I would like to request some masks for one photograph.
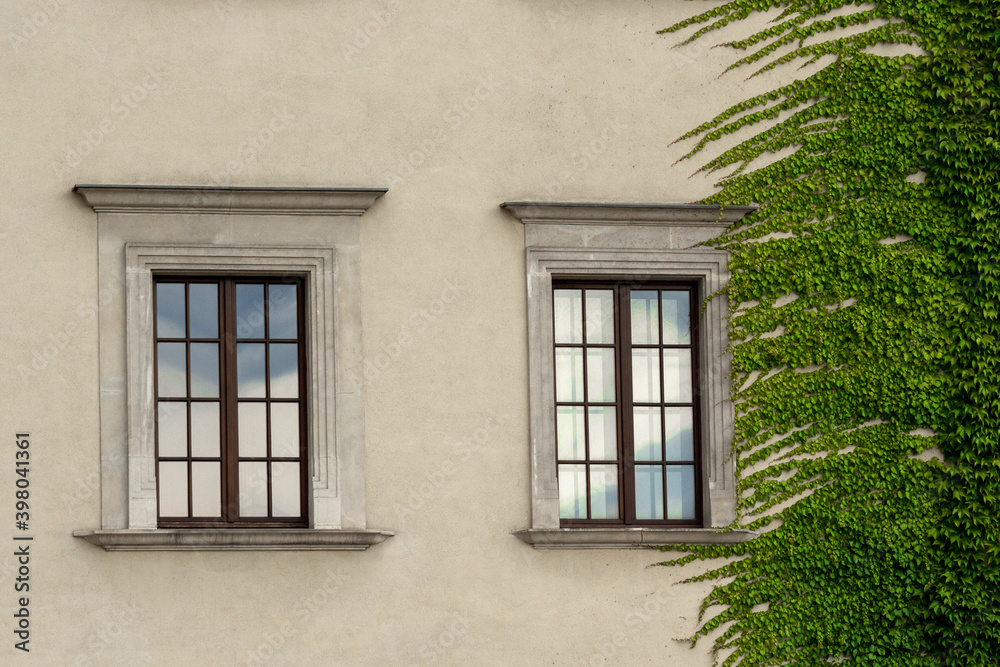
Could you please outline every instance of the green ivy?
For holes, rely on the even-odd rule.
[[[766,11],[774,20],[751,36],[724,44],[743,53],[730,68],[753,68],[750,77],[789,64],[819,64],[818,72],[726,110],[678,139],[695,142],[685,159],[747,127],[758,132],[700,167],[704,171],[727,170],[709,204],[759,204],[759,210],[712,243],[731,251],[730,318],[738,502],[736,527],[756,530],[758,538],[738,545],[667,547],[681,553],[667,565],[719,558],[711,571],[687,581],[714,581],[692,643],[711,635],[718,665],[1000,665],[1000,164],[1000,22],[996,0],[900,0],[860,4],[843,0],[730,0],[662,32],[696,28],[684,43]],[[903,44],[911,55],[879,56],[869,46]],[[943,463],[928,455],[934,446],[944,453]]]

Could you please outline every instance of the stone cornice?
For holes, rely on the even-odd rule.
[[[388,190],[372,188],[285,188],[251,187],[176,186],[116,185],[77,185],[73,188],[97,213],[179,213],[332,216],[360,216]]]
[[[727,227],[758,208],[754,206],[727,206],[696,204],[627,204],[548,202],[506,202],[500,205],[525,224],[583,224],[606,225],[659,225],[718,226]]]

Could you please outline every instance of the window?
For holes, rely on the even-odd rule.
[[[531,527],[513,533],[536,548],[630,548],[659,544],[745,541],[750,531],[733,529],[736,500],[734,465],[729,456],[733,425],[726,346],[726,304],[724,298],[709,298],[726,284],[728,252],[699,245],[719,234],[753,208],[698,205],[626,205],[523,202],[502,205],[525,226],[531,462]]]
[[[360,218],[385,190],[314,188],[251,188],[87,185],[74,188],[97,213],[97,319],[100,349],[101,528],[73,534],[108,550],[273,549],[296,550],[365,549],[393,533],[367,528],[365,517],[364,436],[361,340]]]
[[[247,522],[285,526],[307,526],[306,507],[306,396],[301,281],[280,279],[183,279],[167,277],[155,279],[154,301],[157,487],[159,526],[237,526]]]
[[[696,426],[699,422],[696,319],[691,321],[692,306],[697,303],[697,284],[664,283],[556,281],[553,288],[557,476],[558,484],[561,526],[605,524],[701,525],[699,440]]]

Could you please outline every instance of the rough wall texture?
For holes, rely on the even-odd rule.
[[[668,145],[672,138],[774,80],[747,85],[735,78],[715,79],[727,63],[723,52],[668,47],[680,40],[654,33],[697,9],[682,2],[563,0],[346,2],[14,0],[0,6],[0,119],[2,303],[0,310],[0,433],[5,441],[0,486],[8,542],[13,525],[13,435],[22,428],[33,436],[32,651],[31,664],[634,664],[708,665],[708,652],[672,641],[692,632],[703,587],[675,587],[681,572],[645,568],[663,557],[648,551],[535,551],[508,533],[530,526],[524,229],[497,205],[514,200],[689,202],[711,193],[711,183],[672,163],[686,148]],[[397,535],[364,553],[107,553],[71,536],[73,530],[100,526],[96,214],[70,191],[74,183],[389,187],[389,192],[362,219],[368,525]],[[9,624],[16,602],[12,548],[0,560],[0,609]]]

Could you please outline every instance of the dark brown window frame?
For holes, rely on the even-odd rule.
[[[309,526],[309,469],[307,372],[309,367],[305,312],[306,281],[298,277],[259,275],[154,275],[152,295],[153,323],[153,379],[154,413],[158,418],[159,402],[192,402],[217,400],[220,404],[220,458],[191,457],[191,420],[187,420],[187,437],[188,457],[160,457],[158,428],[154,428],[154,459],[157,472],[157,499],[159,499],[159,463],[164,460],[188,462],[188,507],[191,512],[193,496],[190,462],[201,460],[221,461],[221,517],[163,517],[158,515],[157,525],[161,528],[300,528]],[[265,397],[253,400],[266,403],[299,402],[299,457],[271,457],[270,409],[264,410],[267,428],[265,457],[240,457],[238,447],[238,413],[237,376],[236,345],[247,342],[263,343],[265,351],[265,378],[269,377],[268,357],[271,343],[296,343],[298,347],[298,397],[285,399],[270,397],[270,380],[265,380]],[[219,399],[191,397],[191,355],[189,349],[186,354],[187,397],[159,397],[158,372],[159,345],[163,342],[219,342]],[[267,462],[267,517],[239,517],[239,464],[241,460]],[[271,462],[295,462],[299,464],[300,517],[272,517]],[[191,338],[189,286],[193,283],[218,285],[218,339]],[[157,327],[157,285],[162,283],[180,283],[185,285],[185,338],[159,338]],[[271,284],[291,284],[297,287],[296,339],[268,338],[270,312],[267,286]],[[264,338],[240,338],[236,329],[236,285],[241,284],[264,284]]]
[[[553,364],[557,347],[577,347],[583,349],[583,402],[562,402],[558,400],[555,380],[552,389],[557,420],[559,407],[565,405],[584,405],[585,452],[586,460],[561,460],[556,446],[556,476],[561,464],[584,464],[587,469],[587,511],[591,513],[590,466],[594,464],[614,464],[618,466],[618,519],[560,518],[560,527],[582,527],[641,526],[703,527],[703,480],[699,333],[700,293],[698,282],[657,278],[606,278],[562,276],[553,278],[551,298],[554,306],[555,292],[562,289],[609,290],[614,291],[614,344],[588,344],[586,332],[586,299],[584,295],[582,317],[584,329],[581,344],[555,343],[555,316],[551,324],[553,331]],[[635,501],[635,459],[632,409],[635,405],[632,386],[631,350],[636,347],[654,349],[691,349],[691,403],[668,403],[663,395],[662,356],[660,373],[661,391],[660,402],[642,402],[638,405],[692,406],[694,489],[695,515],[693,519],[668,519],[666,470],[671,461],[663,460],[649,463],[663,467],[664,519],[637,519]],[[630,295],[632,290],[689,291],[690,345],[663,344],[662,312],[658,319],[660,335],[658,345],[635,344],[631,343],[631,320]],[[589,427],[588,408],[592,405],[611,405],[611,403],[589,403],[588,397],[587,352],[588,347],[615,348],[615,390],[617,457],[614,461],[589,461]],[[664,418],[661,412],[661,440],[665,439]],[[687,461],[674,463],[692,464]]]

